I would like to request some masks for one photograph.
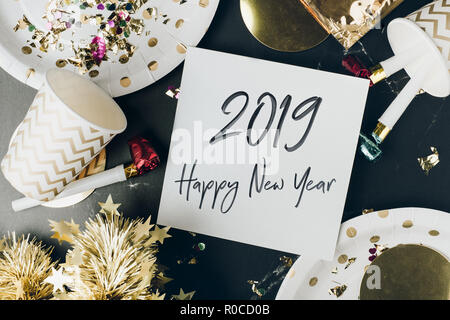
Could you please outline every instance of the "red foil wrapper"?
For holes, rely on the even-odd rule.
[[[138,172],[138,175],[141,175],[158,167],[160,163],[160,159],[158,155],[150,144],[148,140],[138,136],[129,140],[128,142],[135,167]]]
[[[350,55],[348,55],[343,58],[342,62],[342,66],[356,77],[365,78],[370,80],[371,73],[370,70],[365,67],[359,60],[359,59],[354,56]],[[372,81],[370,83],[370,88],[374,85]]]

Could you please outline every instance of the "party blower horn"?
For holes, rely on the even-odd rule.
[[[119,165],[112,169],[71,182],[65,188],[55,199],[60,199],[90,190],[102,187],[127,180],[132,177],[139,176],[153,170],[159,165],[160,161],[159,157],[150,144],[148,140],[140,137],[135,137],[128,142],[133,162],[128,165]],[[17,212],[41,205],[43,202],[33,199],[27,197],[12,201],[12,207],[15,212]]]
[[[445,98],[450,94],[450,0],[439,0],[431,3],[413,13],[406,18],[399,18],[392,21],[387,28],[388,39],[395,56],[382,62],[372,69],[371,81],[376,83],[403,69],[408,73],[411,79],[380,118],[376,127],[371,134],[376,143],[361,134],[361,152],[370,160],[374,160],[380,156],[382,152],[378,145],[382,143],[417,94],[421,89],[434,96]]]

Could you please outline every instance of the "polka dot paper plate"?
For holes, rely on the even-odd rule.
[[[450,213],[420,208],[401,208],[374,212],[354,218],[342,224],[334,259],[330,262],[328,261],[309,259],[301,256],[294,264],[283,281],[276,299],[329,299],[334,300],[359,299],[360,285],[366,269],[373,259],[385,249],[394,247],[400,244],[422,244],[439,252],[448,259],[450,255]]]
[[[2,0],[3,5],[0,11],[0,27],[2,31],[0,38],[0,66],[19,80],[35,88],[40,87],[46,70],[53,68],[63,68],[83,74],[97,83],[114,97],[130,93],[146,87],[167,74],[183,61],[188,46],[196,46],[206,32],[216,11],[219,0],[23,0]]]

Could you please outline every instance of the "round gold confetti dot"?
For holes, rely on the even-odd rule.
[[[429,233],[430,236],[438,236],[440,234],[439,231],[435,230],[430,230]]]
[[[204,7],[204,8],[208,6],[209,4],[209,0],[199,0],[199,6]]]
[[[149,39],[148,42],[148,46],[151,47],[155,47],[158,43],[158,39],[153,37],[154,38]]]
[[[411,228],[413,226],[413,222],[410,220],[405,220],[402,225],[404,228]]]
[[[315,286],[318,282],[318,278],[316,277],[314,277],[310,279],[309,284],[311,287]]]
[[[153,61],[149,63],[148,66],[149,70],[153,71],[157,70],[158,66],[158,62],[157,61]]]
[[[384,211],[380,211],[379,210],[378,215],[380,218],[385,218],[387,217],[389,213],[388,210],[382,210]]]
[[[357,233],[357,230],[353,227],[349,227],[346,231],[347,236],[351,238],[355,237]]]
[[[371,237],[370,240],[371,243],[375,243],[379,242],[380,238],[380,236],[376,235],[375,235]]]
[[[129,57],[128,56],[124,54],[125,55],[120,56],[119,61],[121,64],[124,64],[128,62],[129,61]]]
[[[178,52],[178,53],[183,54],[185,54],[187,50],[187,48],[182,44],[178,44],[176,48]]]
[[[92,78],[94,78],[98,76],[99,75],[99,71],[97,70],[92,70],[89,72],[89,76]]]
[[[347,262],[348,258],[348,256],[344,254],[342,254],[342,255],[338,257],[338,262],[341,264],[345,264],[343,263]]]
[[[130,86],[131,82],[132,81],[128,78],[130,77],[124,77],[120,79],[120,82],[121,86],[126,88],[126,87]]]
[[[32,49],[28,46],[24,46],[23,48],[22,46],[22,50],[21,48],[23,54],[28,55],[32,53]]]
[[[86,24],[89,22],[89,18],[86,14],[82,14],[80,17],[80,19],[81,23]]]
[[[182,19],[180,19],[176,21],[175,26],[177,29],[182,27],[182,26],[184,22],[184,20]]]
[[[66,61],[62,59],[58,59],[56,62],[56,66],[59,68],[64,68],[67,64],[67,62]]]

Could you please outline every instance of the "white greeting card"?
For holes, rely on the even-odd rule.
[[[353,163],[369,85],[368,80],[197,48],[189,48],[185,64],[158,217],[158,224],[291,253],[308,255],[329,260],[333,257]]]

